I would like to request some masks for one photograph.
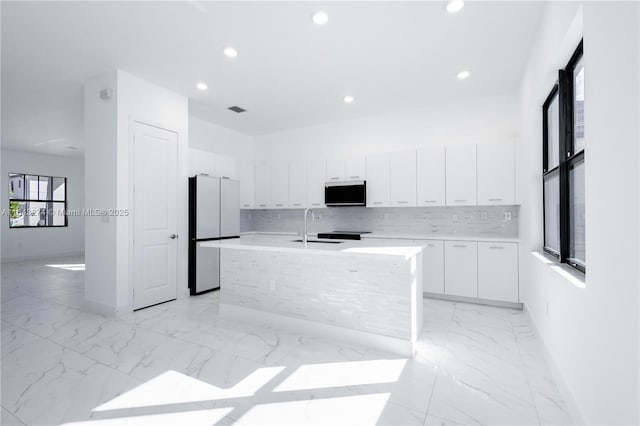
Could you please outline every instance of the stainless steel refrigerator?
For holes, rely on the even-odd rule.
[[[220,249],[201,246],[202,242],[231,238],[238,238],[240,234],[240,204],[239,181],[223,178],[218,178],[205,175],[199,175],[189,178],[189,272],[188,279],[191,296],[220,288]]]

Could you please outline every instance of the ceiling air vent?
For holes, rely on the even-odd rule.
[[[230,110],[237,113],[242,113],[246,111],[246,110],[238,106],[232,106],[228,108]]]

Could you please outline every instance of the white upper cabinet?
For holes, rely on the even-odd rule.
[[[346,161],[343,159],[337,159],[327,159],[326,164],[326,182],[339,182],[346,181]]]
[[[445,148],[442,146],[432,146],[422,148],[417,151],[417,206],[443,206],[446,204],[445,193]]]
[[[477,193],[479,205],[510,204],[515,204],[515,152],[513,144],[480,144],[477,148],[477,168],[478,188]]]
[[[477,205],[476,172],[476,145],[446,146],[446,205]]]
[[[255,169],[255,207],[259,209],[264,209],[269,207],[271,203],[271,166],[267,164],[257,165]]]
[[[255,208],[255,170],[253,166],[248,164],[243,164],[239,166],[240,184],[240,191],[241,209],[250,209]]]
[[[216,176],[215,161],[216,163],[216,155],[210,152],[192,148],[189,151],[189,175],[194,176],[200,174],[204,174],[212,176]]]
[[[388,207],[390,203],[389,178],[389,154],[384,153],[382,154],[368,155],[366,158],[366,168],[367,180],[366,189],[367,207]]]
[[[518,272],[518,247],[517,243],[510,243],[478,242],[478,297],[482,299],[494,300],[508,302],[519,302]]]
[[[346,158],[346,171],[345,175],[346,181],[363,181],[367,179],[366,166],[366,160],[364,156],[354,156]]]
[[[326,177],[326,164],[325,160],[312,160],[307,163],[307,206],[311,208],[317,208],[326,207],[325,203],[324,192],[325,184],[327,180]]]
[[[215,176],[223,178],[238,179],[236,160],[232,157],[216,154],[215,155]]]
[[[416,150],[404,151],[393,152],[389,154],[390,205],[399,207],[416,206]]]
[[[276,209],[288,208],[289,202],[289,171],[287,163],[272,164],[271,171],[271,202],[268,207]]]
[[[293,208],[305,208],[307,205],[307,164],[303,161],[298,161],[289,163],[289,174],[288,178],[289,192],[288,207]]]

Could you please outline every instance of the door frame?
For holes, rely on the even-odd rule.
[[[181,138],[181,134],[178,130],[170,128],[162,124],[145,119],[130,115],[128,119],[128,184],[128,203],[129,207],[128,224],[128,295],[129,299],[127,311],[133,312],[135,304],[134,294],[135,282],[135,272],[136,268],[135,259],[135,197],[134,193],[135,185],[135,164],[136,164],[134,139],[135,133],[135,125],[140,124],[156,128],[176,134],[176,150],[177,172],[176,181],[178,196],[180,192],[180,179],[182,171],[182,154],[180,148]],[[176,300],[180,294],[179,289],[180,284],[180,274],[183,257],[181,247],[181,240],[183,216],[178,203],[177,218],[178,247],[176,251]]]

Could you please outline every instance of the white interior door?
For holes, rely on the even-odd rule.
[[[134,121],[133,143],[134,147],[134,250],[134,288],[133,305],[135,310],[177,298],[177,231],[178,227],[177,212],[177,134],[173,132]]]

